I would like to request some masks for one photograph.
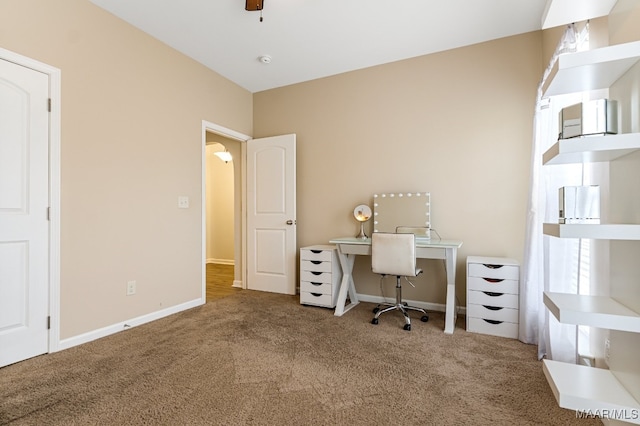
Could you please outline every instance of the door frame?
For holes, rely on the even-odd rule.
[[[5,49],[0,48],[0,59],[5,60],[42,73],[48,75],[49,81],[49,97],[51,101],[48,136],[49,140],[49,217],[49,281],[48,285],[49,295],[49,308],[50,326],[48,336],[48,353],[60,351],[60,145],[61,123],[61,70],[33,59]]]
[[[241,289],[247,289],[246,270],[246,260],[247,256],[246,249],[246,142],[252,139],[252,137],[214,123],[202,119],[202,148],[201,157],[202,161],[201,168],[201,210],[202,231],[201,235],[202,241],[201,252],[201,284],[202,288],[201,293],[202,302],[206,303],[206,234],[207,230],[206,225],[206,132],[218,134],[227,138],[239,141],[241,148],[240,168],[241,186],[241,209],[240,213],[241,227],[240,243],[241,245]],[[234,178],[234,186],[239,184]]]

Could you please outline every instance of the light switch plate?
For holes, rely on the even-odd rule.
[[[189,197],[185,196],[179,196],[178,199],[178,208],[189,208]]]

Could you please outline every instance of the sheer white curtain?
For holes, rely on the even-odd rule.
[[[558,222],[558,187],[584,184],[582,165],[564,165],[542,166],[542,154],[558,140],[558,112],[562,107],[582,101],[582,95],[563,96],[550,99],[542,99],[542,87],[559,54],[576,51],[579,39],[586,35],[577,32],[573,24],[567,28],[560,41],[538,87],[537,98],[533,126],[533,139],[529,202],[527,214],[525,249],[522,278],[520,306],[520,340],[526,343],[537,344],[539,358],[545,357],[568,362],[576,362],[577,326],[561,324],[548,312],[543,303],[543,291],[576,293],[579,273],[579,240],[554,238],[542,235],[542,226],[543,222]],[[585,30],[588,34],[588,25]]]

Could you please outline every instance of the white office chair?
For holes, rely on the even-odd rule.
[[[396,304],[383,303],[378,305],[373,311],[375,315],[371,324],[378,324],[378,320],[381,314],[394,310],[402,311],[405,321],[404,330],[411,331],[411,321],[407,311],[412,310],[424,313],[420,320],[427,323],[428,319],[427,311],[420,308],[409,306],[402,301],[401,277],[405,277],[409,283],[413,285],[406,277],[415,277],[423,271],[416,267],[415,238],[414,233],[388,233],[374,232],[372,236],[372,272],[383,275],[380,280],[384,280],[385,276],[390,275],[396,276]],[[382,310],[381,306],[388,306]]]

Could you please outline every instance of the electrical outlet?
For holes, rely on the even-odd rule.
[[[136,293],[136,281],[128,281],[127,283],[127,287],[126,292],[127,296],[132,295]]]
[[[187,196],[179,196],[178,199],[178,208],[185,208],[183,209],[189,208],[189,197]]]
[[[604,358],[604,360],[607,366],[609,366],[610,360],[610,339],[606,338],[608,339],[605,339]]]

